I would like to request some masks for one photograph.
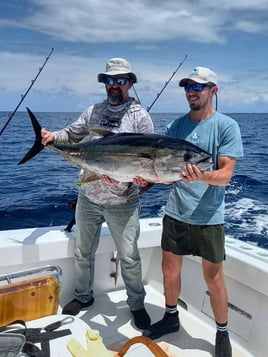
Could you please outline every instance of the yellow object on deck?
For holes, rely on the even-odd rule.
[[[103,343],[103,339],[100,335],[98,330],[87,330],[86,334],[87,350],[85,350],[83,346],[75,339],[72,339],[68,342],[67,347],[69,351],[72,355],[74,357],[113,357],[116,355],[111,351],[107,350],[107,349]]]
[[[128,354],[128,351],[132,345],[139,344],[143,344],[147,349],[147,351],[151,351],[150,356],[163,357],[169,357],[169,355],[157,344],[152,340],[144,336],[137,336],[129,340],[122,348],[119,352],[115,352],[108,350],[103,343],[103,339],[99,334],[99,330],[87,330],[86,334],[87,346],[87,351],[76,339],[72,339],[68,342],[67,347],[69,351],[73,357],[122,357]],[[134,355],[137,355],[141,352],[136,352],[138,353]]]

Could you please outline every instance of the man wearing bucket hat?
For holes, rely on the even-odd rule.
[[[80,184],[79,195],[76,210],[76,221],[77,229],[75,257],[76,288],[74,292],[74,299],[63,308],[62,314],[77,315],[82,308],[88,307],[94,303],[94,294],[93,289],[95,253],[98,246],[102,224],[106,221],[114,240],[120,261],[122,277],[126,286],[127,302],[134,317],[134,322],[138,328],[143,329],[150,325],[150,318],[144,307],[145,290],[142,282],[141,263],[137,242],[139,235],[139,210],[138,187],[132,183],[117,182],[104,175],[101,180],[91,183]],[[81,141],[89,132],[91,128],[100,129],[117,133],[122,132],[153,133],[153,123],[147,111],[133,98],[128,95],[133,83],[137,83],[137,78],[128,61],[122,58],[111,58],[106,65],[106,71],[98,74],[98,81],[105,84],[107,99],[86,109],[75,122],[63,129],[52,133],[42,128],[43,144],[67,142],[71,143]],[[81,181],[86,180],[90,174],[82,169],[80,175]]]
[[[110,76],[123,75],[127,75],[126,79],[127,78],[131,78],[132,83],[137,83],[137,78],[136,76],[131,70],[130,64],[125,59],[121,58],[111,58],[106,64],[106,72],[98,74],[98,81],[101,82],[105,83],[106,78]]]
[[[212,101],[218,90],[216,74],[210,69],[205,67],[196,67],[188,76],[180,80],[179,85],[184,88],[187,101],[190,107],[190,112],[169,124],[166,131],[167,135],[178,137],[191,142],[212,154],[213,166],[210,171],[201,172],[195,165],[187,164],[184,169],[179,181],[174,182],[165,210],[161,245],[162,249],[162,266],[166,307],[164,317],[143,332],[145,336],[155,339],[172,332],[178,331],[180,326],[179,316],[177,307],[181,286],[181,270],[184,255],[196,255],[202,258],[203,275],[209,291],[210,301],[216,324],[217,329],[215,347],[215,357],[232,357],[232,351],[227,327],[228,315],[228,301],[223,272],[223,262],[225,258],[224,243],[224,203],[225,187],[230,181],[237,159],[243,156],[243,150],[240,130],[237,123],[233,119],[214,110]]]

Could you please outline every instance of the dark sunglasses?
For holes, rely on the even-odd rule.
[[[121,77],[121,78],[106,77],[105,79],[104,77],[104,83],[107,85],[114,85],[112,84],[116,83],[121,86],[125,85],[130,78]]]
[[[191,89],[194,91],[202,91],[206,88],[211,88],[214,86],[210,84],[208,84],[195,83],[193,84],[188,84],[184,86],[184,89],[187,94]]]

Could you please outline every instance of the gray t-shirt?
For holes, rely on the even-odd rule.
[[[90,134],[89,129],[99,129],[117,133],[125,132],[134,133],[153,133],[154,130],[153,123],[149,114],[133,97],[127,102],[118,106],[111,106],[106,100],[101,103],[93,105],[88,108],[80,115],[78,119],[64,129],[54,132],[55,138],[55,143],[60,143],[65,142],[69,143],[78,142],[87,137],[88,139]],[[116,185],[107,184],[99,180],[91,183],[82,183],[80,187],[80,192],[86,196],[91,201],[97,204],[122,204],[133,199],[137,199],[138,192],[138,188],[131,183],[122,182]],[[82,169],[80,172],[80,179],[84,180],[92,174]],[[95,136],[90,139],[97,139]]]

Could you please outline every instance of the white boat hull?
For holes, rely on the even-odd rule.
[[[227,237],[226,242],[226,258],[224,269],[229,298],[229,326],[233,349],[233,356],[246,356],[263,357],[267,354],[268,342],[266,335],[268,328],[268,251]],[[71,299],[75,283],[73,255],[75,243],[75,230],[69,233],[63,230],[64,227],[48,227],[42,228],[0,231],[0,274],[17,271],[50,264],[60,266],[63,271],[60,302],[61,306]],[[99,330],[104,339],[105,344],[109,349],[118,351],[128,339],[142,334],[133,325],[130,312],[126,304],[126,297],[124,287],[119,268],[116,263],[116,251],[108,229],[104,224],[102,231],[102,235],[96,257],[95,282],[95,304],[87,310],[80,312],[79,316],[90,328]],[[163,336],[159,341],[169,348],[169,356],[213,356],[215,333],[215,325],[209,302],[209,297],[203,278],[200,257],[184,257],[181,300],[179,309],[180,313],[181,327],[179,332]],[[161,232],[161,219],[156,217],[151,219],[141,219],[141,233],[139,244],[143,266],[143,278],[147,292],[146,301],[146,307],[154,323],[163,316],[164,302],[161,266],[161,250],[160,246]],[[60,357],[71,357],[65,346],[65,351]],[[84,341],[84,330],[79,340]]]

